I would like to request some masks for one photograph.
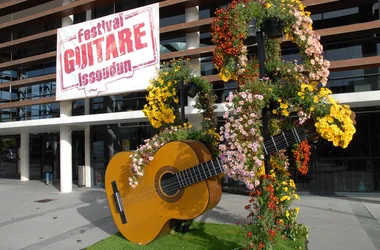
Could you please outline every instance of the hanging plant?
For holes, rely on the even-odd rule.
[[[157,73],[156,77],[152,79],[148,88],[148,94],[146,98],[147,102],[143,109],[144,113],[148,118],[153,127],[158,128],[166,128],[175,125],[179,125],[180,121],[179,110],[180,104],[178,87],[179,81],[183,81],[187,91],[191,90],[190,95],[195,90],[199,91],[194,107],[200,110],[203,120],[202,124],[205,129],[216,128],[216,118],[213,112],[215,108],[214,104],[215,100],[215,96],[213,95],[210,83],[203,78],[197,75],[195,67],[191,65],[189,59],[184,60],[181,58],[179,59],[173,59],[168,63],[163,63]]]
[[[230,3],[226,9],[218,9],[212,26],[212,40],[216,47],[213,56],[213,61],[216,67],[220,72],[220,78],[226,81],[231,80],[238,80],[244,71],[248,60],[248,51],[245,43],[248,33],[248,24],[254,19],[256,29],[264,29],[268,37],[287,38],[297,45],[303,57],[302,71],[309,72],[309,76],[310,80],[318,81],[326,85],[329,73],[328,69],[330,62],[324,59],[322,54],[323,48],[319,41],[320,36],[312,30],[312,22],[309,12],[305,12],[303,6],[300,1],[280,0],[255,1],[249,0],[238,1],[236,0]]]

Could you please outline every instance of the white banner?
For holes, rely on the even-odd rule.
[[[83,98],[118,94],[145,90],[155,74],[160,62],[159,39],[159,3],[142,7],[58,29],[57,36],[57,65],[56,96],[57,100],[79,99]]]

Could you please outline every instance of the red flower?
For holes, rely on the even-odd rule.
[[[247,236],[250,238],[252,238],[252,232],[251,231],[247,233]]]
[[[293,151],[293,153],[295,160],[297,169],[304,175],[306,175],[308,171],[308,165],[310,158],[311,153],[310,150],[311,146],[309,145],[307,140],[303,140]]]

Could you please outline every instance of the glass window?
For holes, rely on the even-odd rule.
[[[128,93],[120,95],[106,96],[93,98],[91,101],[91,114],[106,113],[119,112],[139,110],[142,110],[146,102],[145,95],[146,97],[146,92],[138,92],[136,93]]]
[[[109,4],[103,7],[93,9],[92,14],[93,19],[102,17],[115,13],[115,7],[113,3],[111,4]]]
[[[115,13],[116,13],[132,9],[136,8],[140,6],[141,6],[141,0],[122,0],[115,4]]]
[[[365,91],[380,90],[380,77],[379,68],[368,68],[366,69],[360,69],[343,71],[333,72],[330,73],[329,80],[327,86],[331,89],[333,93],[339,93],[360,92]]]
[[[180,14],[179,15],[166,17],[160,18],[160,27],[162,27],[177,24],[186,22],[185,11],[183,8],[183,12]]]
[[[313,22],[313,29],[319,29],[335,27],[342,26],[359,23],[373,21],[379,19],[378,9],[376,4],[372,3],[364,4],[357,7],[348,8],[311,15]]]

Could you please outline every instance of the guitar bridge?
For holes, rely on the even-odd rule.
[[[110,184],[112,184],[112,188],[114,193],[113,192],[113,197],[115,202],[116,208],[118,212],[120,215],[122,223],[125,224],[127,223],[127,221],[124,210],[123,205],[121,201],[120,193],[119,192],[115,181],[114,181]]]

